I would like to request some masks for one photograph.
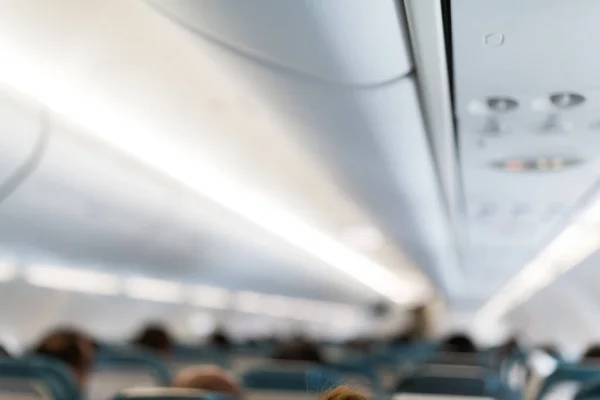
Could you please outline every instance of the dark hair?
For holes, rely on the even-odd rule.
[[[168,331],[163,325],[154,323],[146,326],[144,328],[133,341],[135,345],[160,353],[169,353],[172,351],[173,343],[172,337]]]
[[[477,349],[471,340],[467,335],[463,334],[454,334],[449,337],[444,341],[443,348],[444,351],[463,353],[473,353],[477,352]]]
[[[600,358],[600,345],[594,345],[590,347],[589,347],[583,357],[585,359],[596,359]]]
[[[49,357],[64,363],[74,371],[80,384],[84,383],[91,370],[94,359],[95,349],[93,340],[87,335],[72,329],[58,329],[46,335],[34,349],[33,352],[38,355]]]
[[[295,361],[304,361],[324,364],[325,361],[318,348],[316,345],[308,341],[296,339],[292,341],[280,344],[276,348],[271,358],[276,360]]]

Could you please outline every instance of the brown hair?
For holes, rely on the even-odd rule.
[[[367,400],[367,397],[361,392],[351,388],[348,386],[342,385],[329,390],[324,393],[320,396],[319,400]]]
[[[182,388],[190,388],[201,389],[229,395],[235,398],[241,398],[242,394],[242,388],[234,377],[226,371],[215,365],[198,365],[184,368],[178,372],[172,382],[172,386]]]

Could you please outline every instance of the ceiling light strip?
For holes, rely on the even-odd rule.
[[[24,279],[30,284],[34,286],[69,291],[105,295],[116,295],[120,293],[120,287],[121,283],[118,277],[110,274],[76,268],[47,265],[33,265],[26,268],[24,275]]]
[[[512,309],[528,300],[535,293],[548,286],[560,276],[579,264],[600,248],[600,233],[597,225],[577,222],[569,226],[560,234],[532,261],[528,264],[495,296],[478,311],[477,319],[483,321],[491,321],[501,318]]]
[[[360,312],[357,308],[339,303],[327,302],[245,291],[231,292],[222,288],[205,285],[186,285],[178,282],[154,278],[136,276],[124,277],[114,274],[80,268],[51,265],[38,264],[25,267],[23,275],[25,281],[33,286],[57,290],[113,296],[124,294],[132,299],[175,304],[187,303],[193,306],[218,310],[232,309],[244,313],[258,314],[275,318],[308,320],[309,321],[319,321],[334,318],[344,319],[357,318]],[[14,264],[0,262],[0,279],[13,279],[18,274]]]

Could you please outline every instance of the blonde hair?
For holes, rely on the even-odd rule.
[[[348,386],[342,385],[329,390],[324,393],[320,396],[319,400],[367,400],[367,397],[362,393]]]

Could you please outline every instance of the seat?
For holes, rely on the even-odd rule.
[[[227,369],[231,366],[230,354],[228,351],[211,347],[207,347],[197,348],[193,347],[177,346],[173,355],[169,362],[169,369],[173,372],[190,365],[205,364],[214,364]]]
[[[543,383],[536,397],[539,400],[572,400],[586,382],[590,382],[597,378],[600,378],[600,368],[597,366],[573,364],[561,364]]]
[[[79,391],[75,383],[72,375],[63,364],[46,358],[36,357],[38,358],[28,358],[16,360],[8,359],[0,359],[0,399],[40,399],[73,400],[79,399]]]
[[[275,366],[252,368],[243,375],[242,379],[242,383],[246,390],[246,398],[250,400],[279,400],[283,399],[290,400],[314,400],[316,393],[320,393],[339,385],[343,382],[342,377],[334,371],[320,367],[299,368],[291,367]]]
[[[117,393],[124,389],[136,387],[145,387],[168,386],[171,380],[170,374],[168,368],[156,357],[150,353],[139,350],[125,350],[113,352],[102,352],[98,354],[95,367],[88,388],[88,400],[105,400],[111,398]]]
[[[123,390],[114,397],[114,400],[226,400],[228,397],[215,393],[202,390],[192,389],[170,388],[135,388]]]
[[[488,371],[478,371],[476,376],[469,376],[463,371],[455,375],[427,375],[431,371],[424,370],[420,370],[400,380],[397,385],[395,391],[397,395],[404,393],[424,395],[443,396],[481,397],[508,400],[521,400],[522,396],[517,392],[513,390],[497,376]]]

